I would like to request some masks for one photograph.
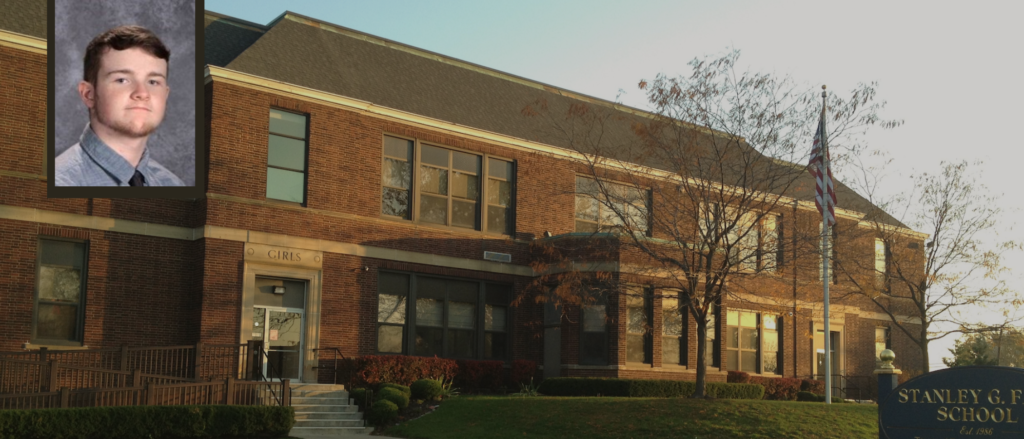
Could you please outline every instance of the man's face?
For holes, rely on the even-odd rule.
[[[148,53],[140,48],[131,48],[121,51],[109,49],[101,56],[95,86],[84,81],[80,86],[80,92],[86,105],[90,108],[95,119],[95,123],[125,136],[135,138],[148,136],[162,121],[169,89],[167,82],[167,62]]]

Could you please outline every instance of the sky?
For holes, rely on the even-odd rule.
[[[882,190],[889,193],[911,190],[913,175],[939,172],[941,161],[981,161],[979,182],[1001,199],[998,238],[1024,242],[1024,222],[1016,220],[1024,210],[1024,194],[1014,191],[1022,146],[1019,138],[1007,139],[1002,130],[1024,119],[1024,83],[1021,79],[1024,27],[1017,22],[1024,13],[1024,1],[934,2],[710,1],[611,0],[422,1],[400,0],[357,1],[245,1],[207,0],[205,9],[261,24],[267,24],[286,10],[587,95],[620,102],[642,109],[650,109],[636,84],[659,74],[678,76],[689,72],[688,62],[695,58],[720,55],[732,49],[742,50],[740,65],[750,70],[791,76],[798,81],[812,85],[827,84],[830,91],[842,93],[862,82],[878,81],[878,96],[888,103],[882,117],[905,120],[902,127],[886,131],[876,130],[867,136],[868,148],[885,151],[893,160]],[[1024,291],[1024,255],[1015,252],[1006,259],[1010,281]],[[949,337],[930,345],[932,370],[941,368],[955,337]],[[986,310],[978,310],[978,318],[999,318]]]

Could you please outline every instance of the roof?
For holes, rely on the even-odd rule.
[[[552,114],[561,114],[572,105],[584,102],[605,111],[616,113],[616,122],[604,127],[603,139],[613,146],[637,141],[631,126],[633,122],[649,122],[654,115],[645,111],[560,88],[287,11],[267,25],[263,26],[208,11],[206,15],[206,48],[207,64],[368,102],[453,123],[568,149],[565,138],[550,128],[548,122],[536,117],[524,117],[523,110],[528,105],[544,99]],[[877,212],[877,208],[850,188],[837,181],[836,190],[841,207],[860,212]],[[814,181],[808,172],[788,195],[808,202],[814,199]],[[906,227],[890,216],[884,215],[890,224]],[[666,170],[663,163],[641,163],[656,168]]]
[[[47,21],[48,13],[46,0],[2,0],[0,4],[0,30],[17,33],[47,40]]]

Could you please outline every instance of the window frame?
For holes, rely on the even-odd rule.
[[[783,214],[768,212],[763,215],[759,227],[759,231],[757,253],[757,271],[760,273],[781,274],[784,258]],[[775,235],[774,238],[776,242],[774,249],[768,248],[768,229],[767,225],[771,218],[774,224],[773,230]],[[770,265],[766,260],[768,255],[772,255],[771,258],[772,262]]]
[[[377,355],[406,355],[408,341],[410,333],[409,329],[410,323],[410,311],[412,308],[410,305],[410,290],[412,286],[411,275],[406,273],[387,271],[379,271],[377,278],[377,318],[375,322],[375,333],[376,341],[374,351]],[[405,295],[405,317],[404,322],[400,325],[394,323],[382,322],[379,320],[381,287],[380,279],[382,274],[391,274],[408,276]],[[399,352],[384,352],[380,351],[380,326],[396,326],[402,328],[402,337],[401,348]]]
[[[891,349],[891,327],[887,326],[876,326],[875,329],[875,360],[877,364],[881,362],[880,356],[881,351],[887,349]],[[879,334],[878,334],[880,330],[884,331],[884,347],[882,350],[878,350],[879,338]]]
[[[577,199],[581,194],[579,191],[579,178],[587,179],[596,182],[600,181],[606,184],[610,184],[623,187],[627,190],[641,190],[645,207],[644,218],[647,222],[641,234],[642,236],[651,237],[651,231],[652,227],[650,219],[652,212],[652,191],[650,187],[643,186],[642,189],[630,184],[614,180],[596,178],[596,177],[584,174],[576,173],[574,184],[574,197],[573,201],[574,209],[574,226],[573,231],[576,233],[606,233],[618,229],[626,231],[625,225],[609,224],[603,224],[602,220],[605,215],[601,212],[609,208],[605,205],[608,201],[601,202],[598,197],[602,195],[599,191],[596,195],[585,194],[595,201],[598,209],[596,222],[585,219],[581,219],[578,215],[578,203]],[[596,232],[580,231],[576,225],[578,222],[582,222],[596,225]],[[631,204],[629,206],[636,207]]]
[[[448,289],[446,285],[442,307],[442,327],[429,326],[441,330],[442,344],[437,357],[459,360],[488,360],[510,362],[512,357],[512,347],[514,343],[514,332],[511,328],[514,317],[511,301],[514,293],[514,284],[493,281],[397,270],[383,269],[378,271],[377,304],[379,313],[380,274],[394,274],[408,276],[408,287],[406,299],[406,318],[403,327],[403,337],[402,352],[398,353],[379,351],[379,339],[374,344],[374,355],[398,355],[421,356],[416,353],[416,332],[417,328],[416,303],[418,299],[418,282],[422,277],[445,281],[468,282],[477,284],[476,307],[474,318],[475,327],[472,336],[474,353],[474,357],[452,356],[447,355],[450,343],[448,332],[452,330],[466,330],[449,327],[449,309],[451,300],[448,296]],[[487,332],[496,332],[485,330],[485,311],[488,304],[506,307],[506,314],[504,359],[484,358],[485,346],[485,336]],[[508,288],[508,301],[504,306],[488,300],[487,289],[488,284]],[[379,326],[391,324],[375,322],[377,330],[373,335],[379,338]]]
[[[740,336],[735,348],[729,347],[727,342],[725,348],[727,352],[732,351],[737,351],[737,371],[768,376],[781,376],[780,371],[783,367],[782,361],[783,343],[783,320],[781,315],[775,313],[740,309],[729,309],[726,313],[737,312],[737,325],[729,325],[727,317],[726,332],[730,333],[732,328],[745,329],[754,329],[757,336],[757,342],[754,349],[742,348],[742,336]],[[764,318],[774,318],[776,326],[774,330],[777,338],[776,355],[776,372],[765,372],[765,355],[764,345],[766,341],[765,334],[769,330],[765,328]],[[744,353],[751,353],[755,356],[755,371],[742,370],[742,366]],[[749,313],[754,314],[755,322],[755,327],[742,326],[742,313]],[[726,367],[728,370],[729,366],[727,359]]]
[[[265,185],[264,197],[267,201],[284,203],[306,207],[308,202],[309,160],[309,152],[310,154],[309,142],[311,122],[311,114],[299,112],[293,110],[270,106],[268,111],[267,148],[267,169],[273,168],[293,172],[299,172],[297,170],[270,165],[270,136],[272,135],[300,141],[304,142],[304,152],[303,156],[304,164],[303,176],[302,195],[302,202],[297,202],[275,198],[271,198],[268,193],[270,186],[269,175],[266,180]],[[305,130],[303,139],[299,139],[289,135],[277,133],[273,133],[270,128],[270,112],[277,111],[302,116],[305,120]]]
[[[610,304],[606,297],[602,295],[593,304],[580,306],[579,329],[580,339],[578,352],[580,365],[601,366],[606,366],[611,364],[609,342],[610,323],[608,317]],[[587,308],[593,306],[600,306],[604,305],[604,321],[602,327],[603,331],[587,331],[585,323]],[[585,339],[589,333],[593,337],[597,337],[600,333],[603,359],[586,357],[584,353]]]
[[[662,346],[662,363],[663,367],[688,367],[689,313],[681,303],[682,300],[680,291],[673,291],[669,290],[662,293],[662,330],[660,335]],[[665,322],[665,317],[669,312],[673,312],[678,316],[681,326],[679,335],[672,335],[666,334],[667,326]],[[679,358],[677,362],[667,362],[665,356],[665,351],[664,346],[667,340],[678,345]],[[675,309],[666,306],[666,302],[672,300],[676,301]]]
[[[875,289],[882,293],[887,295],[891,294],[891,280],[890,276],[891,264],[891,251],[889,243],[884,238],[876,237],[874,241],[875,245],[873,254],[874,262],[873,266],[874,278],[874,283]],[[881,261],[879,258],[879,244],[881,244],[883,254]],[[884,271],[879,271],[878,266],[880,261],[882,262]]]
[[[89,263],[90,241],[86,239],[80,239],[45,236],[37,236],[37,245],[33,305],[30,338],[31,343],[39,345],[76,346],[84,346],[85,310],[87,303],[88,267]],[[43,241],[50,241],[69,242],[83,245],[83,255],[80,279],[80,293],[76,311],[75,340],[47,339],[37,337],[38,325],[38,313],[40,302],[40,292],[41,272],[43,256]],[[57,305],[61,302],[52,302]],[[51,302],[43,302],[46,304]]]
[[[390,187],[383,184],[383,169],[386,156],[384,150],[385,137],[391,137],[412,142],[410,185],[409,218],[405,218],[384,214],[382,205],[379,210],[381,218],[390,220],[408,222],[419,225],[443,229],[497,236],[515,236],[517,203],[516,199],[518,164],[516,160],[508,157],[464,149],[422,140],[413,136],[384,132],[380,140],[381,150],[381,178],[379,186],[381,187],[381,199],[383,205],[383,188]],[[448,184],[446,224],[440,224],[422,221],[420,213],[421,186],[419,182],[422,165],[422,153],[424,145],[448,151]],[[477,175],[479,182],[476,204],[475,228],[469,228],[452,225],[452,211],[454,195],[452,193],[453,151],[475,156],[480,160],[481,168]],[[491,178],[488,163],[491,159],[509,163],[511,170],[510,180],[506,180],[510,185],[510,204],[506,227],[508,234],[487,231],[487,194]],[[426,166],[437,167],[428,163]]]
[[[625,321],[626,337],[626,348],[625,352],[626,356],[625,362],[629,364],[640,364],[653,365],[653,295],[650,287],[633,287],[627,290],[625,301],[625,307],[626,317]],[[630,302],[632,300],[641,300],[641,310],[644,320],[642,332],[638,334],[629,330]],[[643,356],[643,360],[639,362],[629,360],[628,354],[631,334],[633,336],[639,335],[641,338],[641,348]],[[639,298],[635,295],[639,293]]]

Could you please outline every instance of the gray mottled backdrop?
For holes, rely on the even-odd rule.
[[[153,31],[170,51],[169,78],[170,91],[164,121],[148,140],[151,156],[177,175],[189,186],[195,186],[195,126],[196,122],[195,105],[195,0],[57,0],[55,7],[55,40],[53,44],[55,66],[54,129],[56,156],[78,141],[88,119],[88,111],[78,95],[77,86],[82,79],[84,52],[89,42],[104,30],[123,25],[140,25]]]

